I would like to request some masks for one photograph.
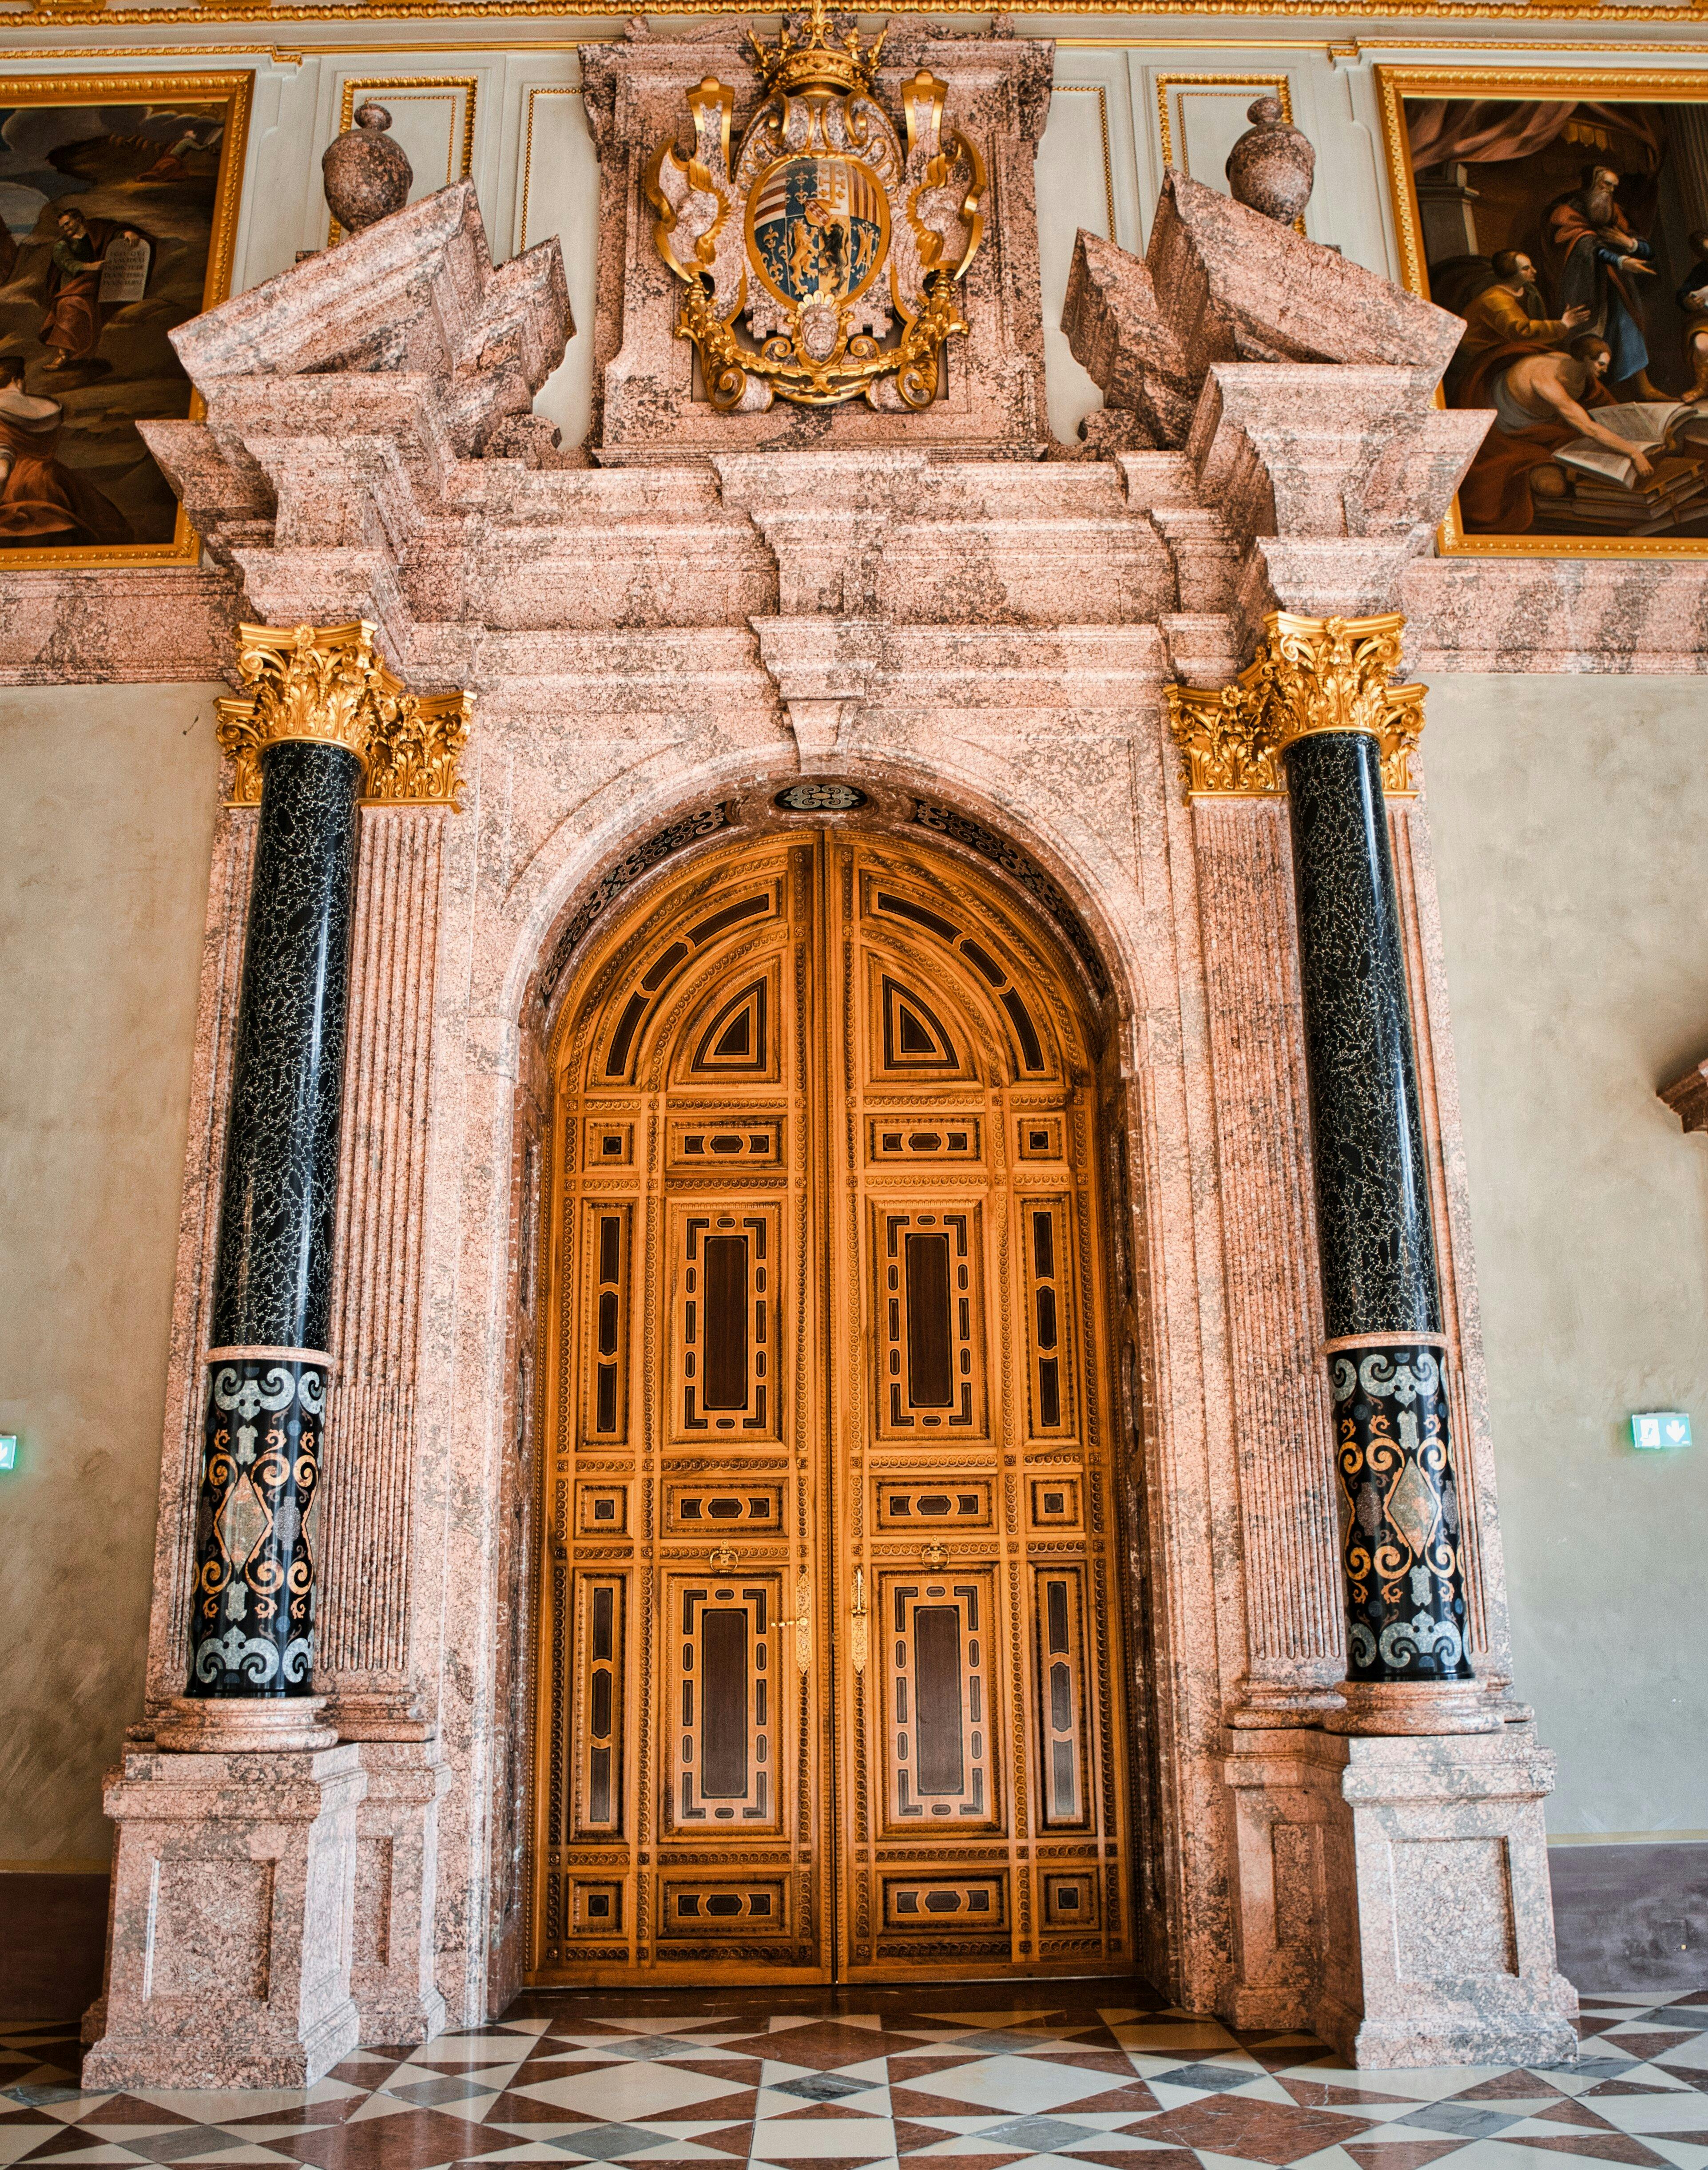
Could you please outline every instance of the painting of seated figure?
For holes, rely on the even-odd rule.
[[[1699,78],[1524,75],[1523,97],[1504,96],[1499,72],[1381,71],[1404,283],[1459,318],[1464,329],[1440,392],[1447,405],[1487,412],[1490,425],[1442,537],[1443,548],[1486,553],[1696,553],[1708,549],[1708,103]]]
[[[238,75],[88,79],[86,95],[68,94],[66,82],[0,81],[0,548],[12,564],[185,562],[195,557],[197,542],[137,425],[141,420],[187,418],[200,410],[169,334],[228,292],[250,77]]]

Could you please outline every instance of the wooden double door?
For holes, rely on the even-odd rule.
[[[940,851],[878,831],[800,826],[700,862],[595,948],[576,976],[554,1036],[535,1787],[533,1980],[542,1983],[849,1979],[1129,1970],[1133,1948],[1118,1571],[1089,1021],[1072,969],[1045,922],[998,883]]]

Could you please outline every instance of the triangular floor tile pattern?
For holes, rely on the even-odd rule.
[[[278,2165],[287,2170],[442,2170],[505,2163],[811,2170],[1561,2170],[1561,2156],[1656,2170],[1708,2170],[1708,1992],[1658,2006],[1641,1996],[1585,1997],[1579,2064],[1545,2071],[1484,2067],[1362,2073],[1344,2070],[1309,2035],[1240,2031],[1167,2007],[1139,1985],[1102,1983],[864,1991],[779,1997],[759,1993],[525,1996],[499,2023],[447,2034],[415,2050],[366,2050],[307,2092],[83,2093],[77,2085],[81,2052],[73,2026],[0,2023],[0,2170],[16,2165]]]

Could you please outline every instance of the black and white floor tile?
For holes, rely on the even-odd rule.
[[[1235,2170],[1253,2164],[1290,2170],[1558,2170],[1544,2158],[1574,2155],[1654,2170],[1708,2170],[1708,1992],[1658,2006],[1641,1996],[1585,1997],[1581,2060],[1575,2069],[1454,2068],[1395,2072],[1347,2071],[1308,2035],[1242,2032],[1166,2007],[1132,1984],[1032,1984],[808,1995],[527,1996],[495,2024],[444,2035],[420,2049],[359,2052],[314,2087],[295,2092],[81,2092],[74,2027],[0,2024],[0,2170],[9,2165],[308,2165],[311,2170],[436,2170],[452,2164],[749,2165],[758,2170]]]

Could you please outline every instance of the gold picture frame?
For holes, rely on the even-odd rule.
[[[88,72],[0,78],[0,111],[8,115],[27,108],[222,108],[199,307],[204,312],[229,295],[254,80],[253,69],[228,68],[205,72],[179,70],[120,74]],[[0,572],[33,568],[93,569],[137,566],[194,565],[200,560],[201,542],[179,504],[170,540],[0,548]],[[183,416],[200,420],[205,404],[186,378]],[[163,146],[157,166],[177,153]],[[120,376],[110,388],[120,390],[126,381]],[[137,420],[169,419],[144,413]],[[146,210],[137,222],[146,228]]]
[[[1708,73],[1689,71],[1440,67],[1384,63],[1373,68],[1403,288],[1432,299],[1425,254],[1422,216],[1413,168],[1405,110],[1407,99],[1586,100],[1625,104],[1708,104]],[[1708,555],[1708,538],[1575,534],[1508,534],[1465,531],[1457,495],[1438,532],[1438,549],[1444,556],[1528,558],[1700,559]],[[1438,388],[1436,404],[1445,406],[1445,394]]]

